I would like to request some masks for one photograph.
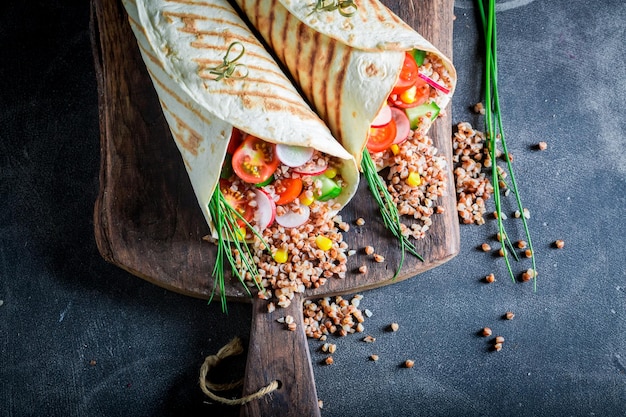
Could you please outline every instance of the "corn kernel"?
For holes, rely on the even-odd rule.
[[[315,200],[311,197],[308,197],[306,192],[303,192],[299,197],[299,199],[300,203],[306,206],[310,206],[313,202]]]
[[[332,179],[333,178],[337,175],[337,170],[334,168],[327,168],[324,172],[323,174],[328,178]]]
[[[410,172],[406,180],[407,184],[412,187],[416,187],[420,185],[421,183],[421,179],[419,173],[415,172]]]
[[[407,104],[411,104],[415,102],[416,100],[416,96],[417,90],[416,86],[414,86],[406,90],[400,94],[400,100],[405,103]]]
[[[332,241],[328,238],[324,236],[320,235],[316,237],[316,244],[318,248],[324,251],[325,251],[329,250],[332,246]]]
[[[276,262],[279,263],[283,263],[287,262],[288,256],[287,250],[282,248],[277,250],[273,257]]]
[[[246,237],[246,228],[242,226],[235,230],[234,233],[236,237],[239,241],[244,241]]]
[[[390,149],[394,155],[398,155],[400,151],[400,149],[398,145],[396,144],[392,144],[390,147]]]

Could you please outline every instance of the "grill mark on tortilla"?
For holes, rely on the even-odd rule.
[[[195,33],[197,36],[197,40],[190,42],[190,46],[199,49],[209,49],[214,46],[211,44],[203,43],[201,39],[205,36],[216,36],[214,37],[224,36],[225,32],[209,31],[199,31]],[[237,33],[228,32],[228,39],[234,39],[247,44],[255,44],[258,42],[257,39],[252,36],[247,36],[236,34]],[[225,50],[229,47],[227,46],[223,49]]]
[[[270,84],[280,88],[291,95],[297,95],[296,92],[289,88],[290,84],[285,75],[276,71],[252,65],[247,68],[264,72],[268,72],[276,76],[280,79],[286,81],[283,84],[263,79],[251,78],[245,78],[249,82],[260,82],[259,88],[263,88],[263,84]],[[284,97],[278,97],[269,95],[262,93],[258,93],[248,92],[248,94],[252,94],[256,96],[268,98],[273,97],[279,101],[283,101],[295,107],[301,107],[296,113],[308,118],[312,117],[307,111],[309,109],[303,109],[302,103],[298,101],[288,99]],[[160,86],[170,95],[178,101],[185,107],[191,110],[193,109],[181,99],[174,92],[170,90],[159,80]],[[140,45],[141,49],[146,53],[150,60],[162,70],[166,72],[161,63],[155,56]],[[220,60],[213,61],[209,59],[204,59],[198,58],[193,60],[199,63],[212,63],[217,65],[223,61]],[[260,58],[265,58],[266,62],[274,63],[274,61],[263,56],[255,54]],[[237,95],[230,91],[226,93],[222,91],[222,94]],[[209,78],[198,74],[204,80]],[[134,24],[140,27],[137,23],[133,21]],[[201,117],[196,111],[194,113]],[[216,50],[220,47],[214,47]],[[278,107],[284,108],[283,105]]]
[[[276,111],[287,111],[295,115],[298,115],[304,119],[318,120],[318,117],[307,108],[302,107],[302,102],[257,91],[248,91],[243,94],[234,93],[230,90],[222,90],[211,91],[216,94],[242,96],[244,107],[254,107],[254,103],[251,103],[247,97],[261,98],[263,102],[263,107],[269,110]],[[210,124],[210,120],[206,118],[191,105],[184,100],[172,90],[168,88],[154,72],[147,68],[152,79],[158,84],[161,89],[204,122]],[[158,59],[154,56],[142,46],[139,47],[144,51],[151,61],[155,63],[162,71],[163,69]],[[194,151],[183,146],[195,155]],[[168,110],[172,115],[172,112]]]
[[[280,47],[274,48],[280,50],[283,55],[282,61],[284,65],[288,68],[296,84],[300,85],[300,78],[297,69],[297,54],[287,54],[288,40],[287,34],[292,33],[297,33],[298,29],[298,26],[301,22],[290,14],[287,14],[285,24],[286,30]],[[307,96],[310,101],[311,97]]]
[[[385,6],[386,11],[388,16],[387,17],[394,21],[396,23],[402,26],[409,27],[407,28],[412,29],[398,16],[395,13]]]
[[[341,120],[342,120],[342,106],[343,108],[342,95],[346,74],[346,69],[350,60],[349,48],[343,48],[343,55],[341,58],[341,64],[337,73],[337,83],[339,94],[339,99],[337,104],[336,102],[335,114],[336,120],[335,124],[338,128],[339,140],[343,145],[344,138]]]
[[[253,94],[257,91],[264,89],[266,85],[271,85],[275,87],[296,98],[301,98],[295,91],[290,88],[290,84],[286,85],[282,83],[275,81],[270,81],[266,79],[259,78],[255,78],[248,76],[242,81],[245,83],[257,83],[258,89],[252,90],[248,90],[242,91],[242,94]],[[308,109],[295,99],[292,100],[282,95],[278,96],[274,95],[278,100],[289,101],[292,105],[300,107],[305,111]],[[204,76],[200,75],[200,78],[213,81],[215,76]],[[239,95],[239,93],[232,93],[231,91],[230,95]],[[212,92],[216,90],[211,89],[207,89]]]
[[[323,114],[322,119],[327,120],[329,112],[329,106],[328,91],[335,92],[336,95],[339,91],[337,88],[328,88],[331,81],[327,81],[322,83],[322,89],[321,94],[324,99]],[[330,40],[327,47],[326,52],[325,60],[322,65],[322,71],[330,68],[335,49],[335,40]],[[321,35],[316,31],[316,43],[319,43],[319,38]],[[325,75],[320,79],[325,79],[326,74]]]
[[[195,115],[206,124],[212,124],[211,120],[205,117],[192,105],[183,99],[177,94],[166,86],[156,74],[148,68],[147,69],[148,73],[150,74],[152,79],[156,82],[163,91],[169,95],[180,104],[191,112]],[[163,68],[158,60],[148,51],[140,45],[140,47],[147,57],[158,67],[163,71]]]
[[[273,34],[275,27],[275,22],[274,3],[276,2],[271,2],[273,3],[270,7],[269,18],[270,26],[266,40],[268,44],[272,46],[272,49],[274,49]]]
[[[369,9],[370,11],[369,3],[371,3],[371,1],[369,2],[362,2],[365,4],[360,5],[357,9],[359,16],[361,19],[361,21],[366,22],[368,19],[367,20],[368,14]]]
[[[374,13],[376,17],[380,22],[385,22],[386,18],[385,14],[383,12],[385,11],[378,2],[370,2],[370,6]]]
[[[315,94],[314,71],[315,71],[315,59],[318,50],[310,34],[311,30],[308,26],[298,26],[298,34],[307,33],[292,39],[292,43],[288,43],[282,48],[286,49],[299,48],[299,52],[296,57],[295,66],[291,72],[297,73],[298,84],[302,92],[311,102],[315,103],[316,99]]]
[[[221,24],[226,23],[233,26],[248,30],[246,26],[240,20],[239,16],[233,11],[216,5],[212,8],[221,10],[230,14],[235,19],[231,20],[222,17],[218,18],[210,16],[186,12],[164,11],[161,13],[170,22],[174,20],[171,18],[176,18],[180,19],[184,26],[183,29],[179,29],[179,30],[191,33],[196,33],[195,21],[200,20],[210,22],[215,22]]]
[[[211,90],[211,94],[218,94],[236,96],[242,97],[242,100],[245,107],[254,108],[253,103],[250,102],[249,98],[259,98],[263,99],[263,106],[265,109],[276,110],[285,110],[295,115],[299,115],[302,119],[317,120],[319,121],[319,117],[309,109],[303,106],[301,101],[297,100],[293,100],[260,91],[246,91],[234,92],[231,90],[220,89],[222,90]],[[288,106],[282,105],[284,104],[282,103],[290,105]]]
[[[236,11],[234,9],[227,7],[208,2],[200,2],[184,0],[166,0],[166,2],[171,3],[175,3],[193,6],[196,6],[200,8],[214,9],[218,9],[232,14],[237,15]]]
[[[281,72],[279,72],[270,68],[263,67],[259,65],[250,65],[246,64],[246,66],[249,70],[251,69],[268,74],[270,74],[281,80],[284,80],[285,83],[289,83],[289,81],[285,75]],[[212,67],[214,67],[223,63],[223,60],[203,58],[196,58],[192,60],[197,63],[201,67],[201,71],[209,70]],[[267,59],[265,61],[273,65],[275,61]],[[251,80],[251,78],[247,77],[246,80]],[[263,58],[263,56],[259,56],[259,58]]]
[[[277,54],[281,58],[279,58],[282,63],[286,64],[285,57],[285,52],[284,45],[286,45],[286,42],[288,34],[288,29],[290,25],[289,22],[289,16],[291,16],[290,12],[283,26],[281,36],[280,38],[281,42],[281,48],[274,48]]]
[[[301,63],[301,58],[302,54],[295,54],[294,71],[293,71],[296,81],[298,85],[302,86],[302,79],[307,75],[305,70],[300,70],[300,68],[304,68]],[[301,45],[306,45],[308,41],[305,36],[306,31],[307,27],[302,21],[298,21],[297,26],[297,38],[299,41],[298,43]],[[310,91],[306,91],[305,94],[311,96]],[[303,77],[301,77],[302,73]]]
[[[302,119],[306,119],[319,121],[319,117],[299,100],[292,100],[284,97],[257,91],[234,92],[230,90],[218,90],[212,92],[218,94],[238,96],[242,97],[243,105],[249,107],[254,107],[254,103],[251,102],[250,98],[258,98],[262,99],[264,108],[275,111],[286,111],[295,115],[299,115]],[[211,124],[210,120],[203,116],[191,105],[173,91],[167,87],[155,73],[148,68],[148,71],[160,88],[187,109],[206,123]],[[166,73],[161,63],[153,54],[140,44],[140,47],[154,64],[161,70]],[[266,72],[270,72],[287,82],[289,87],[291,85],[284,74],[258,67],[254,67]],[[293,94],[296,93],[287,87],[278,83],[254,79],[254,81],[259,81],[277,86]],[[266,56],[252,53],[249,53],[275,65],[274,61]],[[146,33],[143,27],[135,21],[131,22],[145,35]],[[220,49],[212,45],[202,44],[203,49]],[[204,31],[196,31],[195,33],[207,34],[210,32]],[[223,47],[221,50],[225,51],[228,47]],[[221,34],[213,32],[217,35]],[[169,113],[173,114],[169,109]],[[207,59],[204,61],[211,61]]]
[[[171,111],[163,101],[159,101],[164,111],[167,111],[176,122],[176,132],[174,129],[170,129],[176,141],[186,150],[193,155],[197,157],[200,146],[203,140],[202,136],[194,130],[179,117],[175,113]],[[184,134],[178,130],[188,131],[189,135],[186,139]]]
[[[252,14],[257,22],[258,22],[258,17],[261,16],[260,11],[260,1],[256,1],[254,4],[254,13],[252,13]],[[247,15],[250,15],[250,13],[247,13]],[[256,26],[258,26],[257,24]]]

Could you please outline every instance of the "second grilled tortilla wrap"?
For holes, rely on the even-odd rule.
[[[226,0],[191,1],[169,0],[123,0],[143,58],[158,95],[166,119],[183,160],[199,204],[214,236],[216,232],[207,206],[220,177],[220,169],[224,160],[232,130],[236,128],[269,142],[312,147],[325,153],[342,159],[341,174],[344,179],[344,189],[336,201],[343,207],[356,192],[359,178],[355,160],[334,138],[329,130],[305,102],[275,62]],[[238,55],[242,44],[246,50],[237,63],[244,64],[248,75],[244,78],[223,78],[217,82],[209,70],[222,63],[234,41],[240,43],[230,51],[230,60]]]
[[[314,11],[316,0],[234,0],[289,71],[317,112],[344,146],[359,162],[367,141],[370,124],[386,101],[399,76],[406,51],[416,49],[432,53],[442,61],[447,73],[446,83],[450,88],[449,94],[441,94],[435,99],[440,108],[447,106],[456,84],[456,72],[450,60],[385,6],[377,0],[356,0],[357,7],[355,15],[345,17],[337,11]]]

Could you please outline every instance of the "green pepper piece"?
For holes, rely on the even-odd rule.
[[[411,52],[411,54],[416,62],[418,66],[424,65],[423,64],[424,60],[426,56],[426,51],[419,50],[415,49],[414,48]]]

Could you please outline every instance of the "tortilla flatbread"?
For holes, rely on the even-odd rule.
[[[441,109],[447,107],[456,85],[456,72],[450,60],[429,42],[377,0],[362,0],[356,2],[358,6],[354,15],[345,17],[337,11],[315,11],[316,0],[234,0],[262,36],[281,62],[286,66],[303,93],[336,137],[360,164],[362,152],[366,146],[370,125],[379,111],[385,104],[399,76],[406,52],[415,49],[428,52],[440,62],[444,70],[442,82],[449,88],[449,94],[437,94],[434,100]],[[421,132],[426,133],[427,126]]]
[[[212,221],[208,205],[220,177],[220,169],[224,160],[233,128],[273,143],[312,147],[344,161],[340,169],[344,182],[343,192],[335,199],[335,206],[344,207],[357,190],[359,176],[355,160],[334,138],[327,127],[305,102],[274,60],[255,37],[230,4],[224,0],[194,1],[164,0],[123,0],[132,29],[137,39],[140,51],[159,98],[164,114],[182,158],[201,209],[215,237],[217,232]],[[246,78],[234,77],[217,80],[212,70],[227,59],[239,54],[240,50],[246,50],[237,62],[245,66]],[[245,71],[239,67],[235,71]]]

